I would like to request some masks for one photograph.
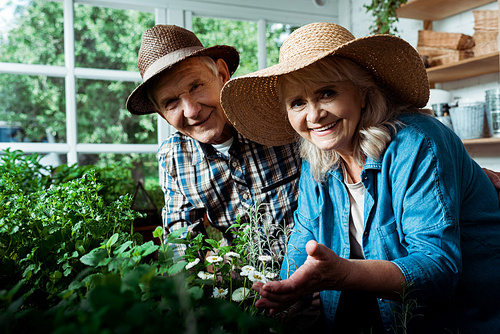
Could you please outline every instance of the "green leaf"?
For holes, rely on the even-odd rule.
[[[187,227],[185,227],[176,230],[168,234],[167,241],[167,243],[174,243],[176,239],[178,239],[187,229]]]
[[[196,300],[200,300],[204,295],[203,289],[202,289],[198,286],[194,286],[190,288],[189,287],[188,293],[190,296]]]
[[[120,234],[116,233],[112,235],[109,239],[106,244],[106,248],[110,249],[118,240],[119,235]]]
[[[220,245],[221,244],[217,241],[212,239],[205,239],[206,242],[214,249],[218,249]]]
[[[116,255],[118,255],[126,251],[133,243],[132,241],[126,241],[115,249],[113,253]]]
[[[185,261],[181,261],[172,265],[168,270],[168,275],[174,275],[181,271],[183,269],[184,269],[187,264],[187,262]]]
[[[103,249],[98,248],[93,250],[89,253],[81,257],[80,260],[83,264],[94,267],[98,266],[101,261],[107,257],[107,252]]]
[[[153,237],[157,238],[161,238],[163,235],[163,228],[160,226],[158,226],[153,232]]]

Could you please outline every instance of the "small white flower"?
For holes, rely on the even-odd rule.
[[[214,274],[207,273],[203,271],[199,271],[201,272],[197,272],[199,273],[197,274],[199,278],[206,280],[210,279],[214,279],[215,278]]]
[[[272,280],[277,277],[277,273],[269,272],[267,272],[265,276],[267,279],[271,279]]]
[[[241,268],[241,271],[240,275],[243,276],[249,276],[247,275],[255,270],[255,268],[254,267],[247,265]]]
[[[219,287],[214,287],[213,292],[213,298],[224,298],[228,293],[228,289],[218,288]]]
[[[235,252],[229,252],[225,255],[230,258],[238,258],[238,259],[240,258],[240,254],[239,254]]]
[[[222,261],[224,259],[221,257],[217,256],[213,255],[215,256],[210,256],[206,258],[207,262],[212,263],[218,263]]]
[[[266,262],[268,262],[272,260],[272,257],[267,255],[263,255],[258,257],[259,261]]]
[[[246,298],[250,291],[249,289],[242,287],[240,287],[233,292],[232,296],[232,300],[238,302],[239,302],[245,299]]]
[[[197,258],[193,261],[188,263],[185,267],[186,270],[188,270],[192,268],[197,265],[200,261],[200,260],[201,259]]]
[[[258,271],[254,271],[248,274],[248,278],[253,282],[257,282],[266,283],[267,281],[267,280],[264,274]]]

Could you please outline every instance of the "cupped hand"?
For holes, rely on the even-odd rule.
[[[255,306],[270,309],[270,314],[273,315],[286,309],[299,300],[314,292],[323,290],[325,288],[334,286],[346,276],[346,269],[341,258],[336,255],[332,250],[323,245],[311,240],[306,245],[306,249],[308,256],[303,265],[286,280],[269,282],[265,284],[259,283],[255,283],[252,288],[258,292],[262,298],[257,301]]]

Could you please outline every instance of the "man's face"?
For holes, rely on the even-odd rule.
[[[232,137],[232,126],[226,117],[220,103],[220,93],[224,84],[230,77],[227,66],[224,61],[220,59],[216,61],[218,74],[214,75],[213,71],[195,57],[180,62],[170,70],[163,80],[160,80],[158,86],[152,89],[153,97],[159,107],[157,111],[166,121],[180,132],[201,142],[209,144],[221,144]]]

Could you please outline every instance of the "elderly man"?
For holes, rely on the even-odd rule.
[[[163,210],[163,224],[168,233],[183,227],[195,233],[204,232],[203,222],[205,213],[210,224],[222,232],[229,243],[232,235],[224,233],[235,222],[237,215],[241,215],[243,222],[248,218],[248,210],[260,204],[264,214],[273,224],[272,238],[279,240],[274,246],[273,252],[284,251],[285,246],[280,227],[293,227],[293,213],[297,206],[298,184],[301,162],[294,145],[286,145],[273,147],[260,145],[245,138],[236,132],[226,117],[220,103],[220,93],[223,86],[238,67],[239,55],[235,48],[223,44],[205,48],[191,31],[172,25],[157,25],[144,33],[139,54],[138,65],[143,81],[127,99],[127,109],[133,114],[141,115],[156,112],[178,131],[165,141],[159,148],[160,180],[165,196],[165,206]],[[177,245],[175,251],[176,257],[184,254],[185,246]]]

